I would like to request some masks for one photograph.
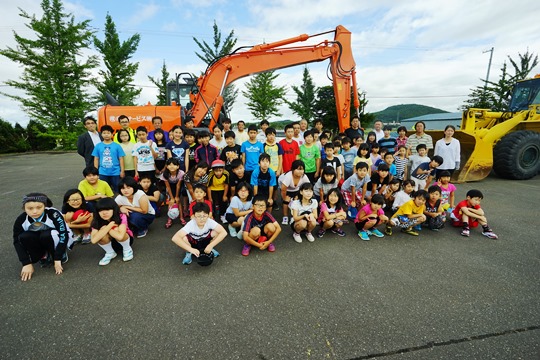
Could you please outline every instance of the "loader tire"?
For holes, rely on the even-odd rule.
[[[509,179],[523,180],[532,178],[537,175],[540,170],[540,133],[532,131],[528,131],[520,130],[509,134],[503,137],[496,145],[494,149],[494,170],[498,176]]]

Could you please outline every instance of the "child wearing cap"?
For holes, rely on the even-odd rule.
[[[208,197],[212,201],[213,207],[212,211],[216,220],[221,218],[222,222],[226,222],[225,216],[225,212],[227,208],[228,202],[229,178],[229,174],[225,169],[225,162],[221,160],[214,160],[211,165],[211,169],[209,174],[207,187]]]

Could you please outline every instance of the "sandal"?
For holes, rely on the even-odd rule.
[[[186,225],[186,221],[185,218],[181,217],[180,218],[180,222],[182,225]]]
[[[172,221],[174,221],[170,218],[169,217],[165,225],[165,228],[168,229],[172,226]]]

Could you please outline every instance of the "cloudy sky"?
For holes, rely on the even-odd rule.
[[[74,14],[77,20],[89,19],[99,38],[103,38],[104,21],[107,11],[112,17],[123,40],[137,32],[141,35],[141,43],[133,60],[139,62],[139,70],[134,83],[143,88],[139,103],[154,102],[158,90],[147,80],[147,74],[158,78],[163,60],[171,73],[182,72],[200,73],[206,66],[193,54],[199,50],[192,37],[211,42],[214,19],[224,34],[234,29],[240,47],[284,39],[305,33],[312,34],[334,29],[340,23],[353,33],[353,51],[357,66],[357,79],[360,90],[365,91],[369,103],[366,111],[375,112],[392,105],[416,103],[454,111],[463,103],[472,88],[481,84],[486,75],[490,53],[485,51],[494,48],[490,79],[495,80],[499,75],[499,70],[509,55],[514,58],[528,50],[536,54],[540,53],[540,0],[497,1],[493,0],[411,1],[387,0],[372,1],[354,0],[273,0],[263,1],[191,0],[131,1],[73,0],[64,2],[66,11]],[[40,15],[40,0],[0,0],[3,21],[0,25],[0,48],[14,46],[13,31],[28,38],[32,34],[18,15],[20,8],[31,14]],[[28,119],[15,102],[0,93],[0,117],[13,123],[27,124]],[[17,79],[21,72],[19,66],[0,56],[0,92],[17,93],[2,83],[9,79]],[[303,66],[279,70],[278,85],[300,85]],[[317,86],[331,85],[326,76],[327,62],[307,65]],[[232,111],[233,120],[254,120],[240,97]],[[287,108],[282,107],[283,118],[296,118]],[[243,91],[246,78],[236,82]],[[289,89],[288,98],[294,100],[293,92]],[[538,66],[531,75],[540,72]]]

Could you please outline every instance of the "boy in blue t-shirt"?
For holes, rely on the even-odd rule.
[[[276,175],[274,171],[270,167],[270,155],[264,153],[259,156],[259,168],[255,169],[252,174],[250,182],[252,187],[254,191],[254,195],[260,194],[264,195],[267,199],[267,203],[270,208],[273,206],[273,198],[275,186],[277,186]]]
[[[118,193],[118,186],[121,177],[124,177],[124,158],[125,154],[121,146],[117,143],[113,142],[113,128],[109,125],[105,125],[100,128],[103,141],[97,144],[92,152],[92,156],[94,156],[94,166],[99,170],[99,179],[107,182],[113,191]]]
[[[250,179],[253,171],[258,167],[258,163],[260,154],[264,153],[264,146],[262,143],[258,142],[256,138],[258,133],[256,125],[250,125],[248,129],[248,133],[249,139],[242,143],[241,149],[242,155],[242,159],[245,167],[245,171],[248,179]]]

